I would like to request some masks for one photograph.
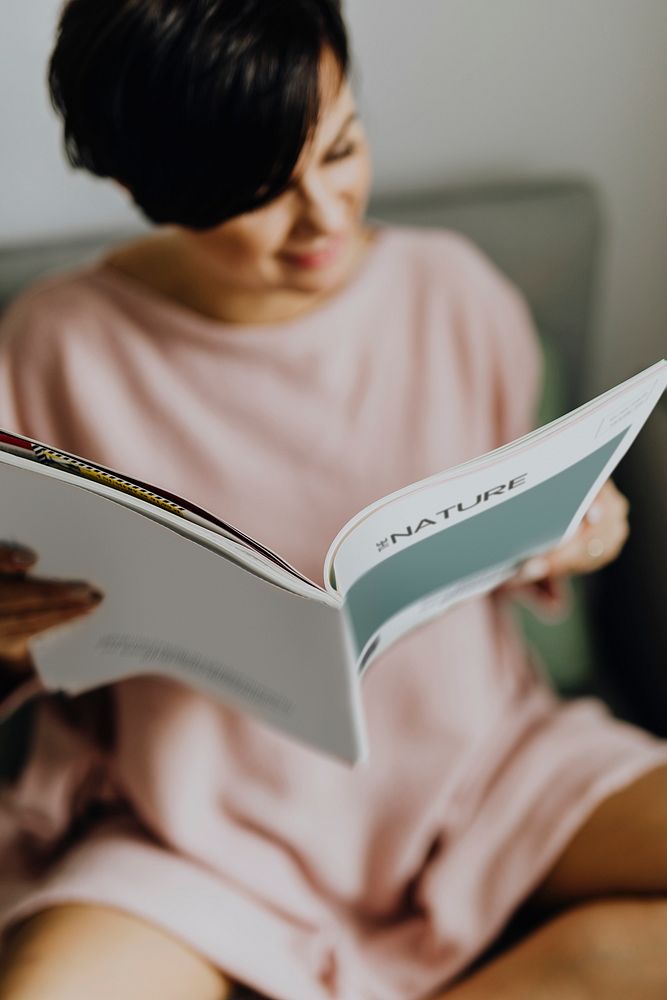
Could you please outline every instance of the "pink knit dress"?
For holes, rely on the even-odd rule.
[[[535,669],[500,596],[468,602],[403,639],[375,664],[363,682],[371,752],[369,762],[352,769],[290,741],[270,728],[173,682],[145,676],[69,701],[49,695],[39,700],[28,762],[0,800],[0,919],[2,926],[59,901],[90,901],[118,907],[164,927],[235,978],[279,1000],[417,1000],[444,986],[490,943],[601,799],[667,759],[667,745],[610,718],[594,700],[561,705]],[[277,550],[301,571],[321,583],[324,554],[341,525],[363,506],[397,488],[493,448],[528,430],[539,380],[539,354],[525,307],[506,281],[468,242],[450,233],[382,228],[362,268],[346,288],[309,315],[271,326],[234,326],[204,318],[100,263],[40,283],[13,303],[0,328],[0,425],[77,453],[194,500]]]

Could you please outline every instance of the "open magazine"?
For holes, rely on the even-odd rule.
[[[667,362],[661,361],[570,413],[501,448],[381,498],[346,523],[331,544],[323,568],[323,586],[309,580],[272,551],[219,518],[181,498],[47,445],[0,430],[1,536],[25,543],[38,552],[40,576],[84,578],[105,594],[102,604],[84,619],[52,629],[33,640],[32,652],[40,678],[47,688],[75,694],[106,683],[145,673],[175,678],[249,713],[314,747],[353,763],[366,755],[366,742],[361,697],[362,675],[393,641],[463,600],[491,590],[513,575],[520,563],[565,541],[576,529],[598,490],[628,449],[667,385]]]

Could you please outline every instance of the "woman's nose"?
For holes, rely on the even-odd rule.
[[[320,173],[301,177],[298,188],[301,202],[301,221],[316,231],[324,233],[332,233],[339,232],[344,227],[346,220],[345,202],[339,191],[327,184],[327,179]]]

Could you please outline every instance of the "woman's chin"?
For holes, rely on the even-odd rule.
[[[311,273],[291,275],[289,281],[289,288],[295,291],[317,295],[333,292],[345,284],[347,274],[338,269],[331,269],[324,273]]]

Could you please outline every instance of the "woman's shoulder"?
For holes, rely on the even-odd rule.
[[[97,261],[40,277],[20,291],[9,303],[2,316],[3,320],[16,316],[26,319],[33,319],[47,313],[53,320],[65,314],[69,319],[78,311],[95,304],[98,297],[94,280],[99,265]]]
[[[480,247],[465,235],[457,231],[445,228],[402,225],[389,225],[384,227],[386,245],[410,267],[447,284],[459,283],[463,286],[474,286],[477,291],[500,291],[505,292],[513,287],[509,281]]]
[[[530,308],[521,290],[467,237],[454,231],[434,228],[391,227],[386,236],[394,243],[396,258],[401,260],[402,272],[408,275],[413,295],[421,302],[426,299],[434,308],[419,310],[427,322],[441,331],[447,330],[460,351],[460,357],[470,358],[494,380],[495,389],[504,400],[510,395],[518,377],[526,388],[523,394],[528,410],[533,404],[531,388],[538,385],[541,366],[540,349]],[[516,417],[511,414],[521,407],[510,402],[504,408],[511,412],[501,438],[508,441],[528,429],[531,421],[523,409]]]
[[[8,346],[29,348],[36,341],[54,343],[64,336],[72,339],[78,330],[85,330],[91,333],[99,323],[100,315],[104,312],[106,299],[96,280],[97,262],[92,262],[69,270],[41,277],[17,294],[10,302],[0,317],[0,344],[4,347]]]

